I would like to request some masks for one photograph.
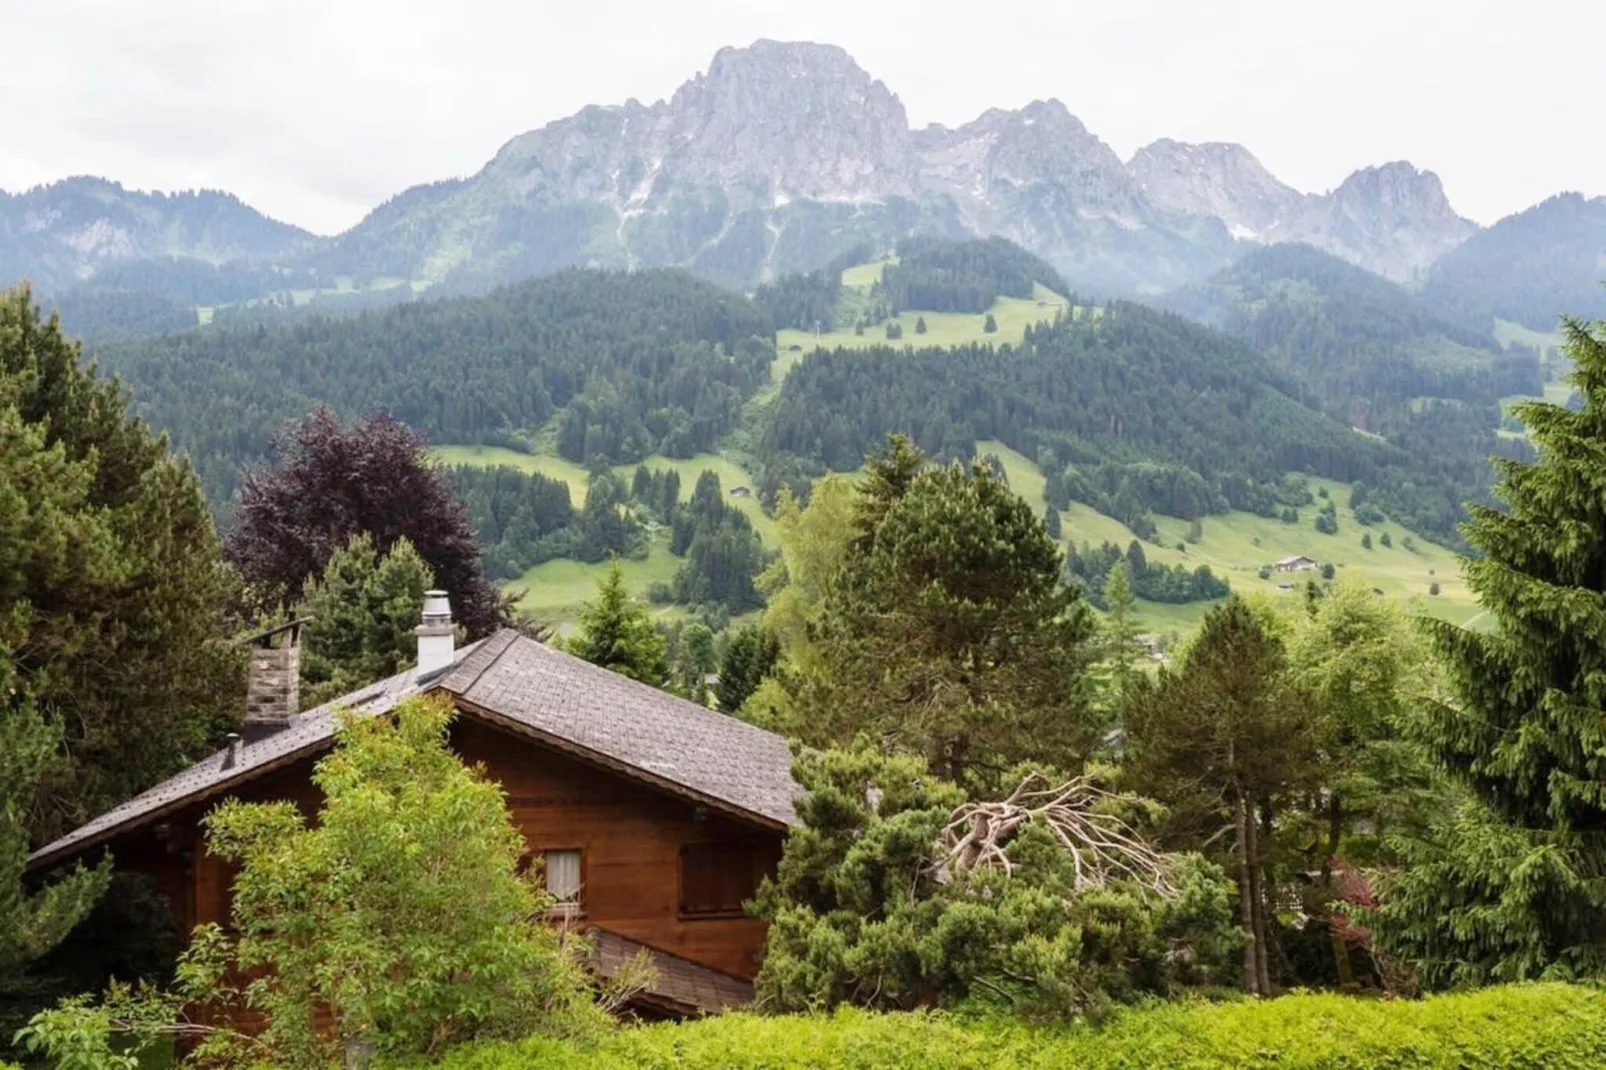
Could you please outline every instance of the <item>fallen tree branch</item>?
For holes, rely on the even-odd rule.
[[[1070,857],[1074,873],[1073,889],[1103,888],[1114,880],[1128,880],[1161,896],[1173,899],[1179,891],[1171,880],[1169,859],[1112,813],[1099,811],[1098,806],[1117,797],[1081,776],[1054,787],[1040,773],[1027,776],[1004,801],[970,802],[955,809],[937,839],[935,868],[939,881],[982,868],[995,868],[1011,876],[1015,868],[1005,849],[1019,831],[1032,824],[1045,828]]]

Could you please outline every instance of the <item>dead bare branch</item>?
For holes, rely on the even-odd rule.
[[[1038,772],[1028,775],[1005,800],[967,803],[954,810],[936,842],[937,858],[932,868],[940,881],[982,868],[994,868],[1012,876],[1015,866],[1005,850],[1017,833],[1030,824],[1045,828],[1070,857],[1074,872],[1074,890],[1101,888],[1116,880],[1128,880],[1165,898],[1174,898],[1180,890],[1173,884],[1169,860],[1116,815],[1099,807],[1117,797],[1080,776],[1056,787]]]

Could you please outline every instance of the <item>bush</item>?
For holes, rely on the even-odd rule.
[[[680,1067],[938,1068],[1070,1067],[1079,1070],[1135,1070],[1171,1066],[1199,1070],[1273,1065],[1283,1070],[1393,1070],[1516,1070],[1581,1070],[1606,1064],[1606,993],[1584,987],[1551,983],[1500,987],[1415,1001],[1387,1001],[1335,995],[1296,995],[1268,1001],[1203,1004],[1176,1003],[1119,1013],[1103,1027],[1073,1026],[1049,1031],[1000,1020],[966,1021],[939,1013],[875,1014],[845,1009],[830,1015],[768,1017],[734,1014],[682,1025],[664,1024],[622,1031],[594,1046],[539,1039],[473,1046],[448,1053],[441,1070],[520,1070],[535,1066],[579,1070]]]

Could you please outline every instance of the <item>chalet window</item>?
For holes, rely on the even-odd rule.
[[[577,849],[559,849],[544,851],[545,881],[546,889],[555,901],[548,912],[551,917],[578,917],[582,911],[582,882],[581,851]]]
[[[756,853],[751,845],[742,843],[701,843],[684,845],[681,850],[681,916],[690,918],[744,916],[742,903],[756,894],[758,869]]]

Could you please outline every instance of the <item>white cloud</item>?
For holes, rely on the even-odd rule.
[[[914,122],[962,123],[989,106],[1012,107],[1055,95],[1124,156],[1155,137],[1242,141],[1284,180],[1303,189],[1329,189],[1356,167],[1402,158],[1437,171],[1460,211],[1485,223],[1565,188],[1606,193],[1606,151],[1589,120],[1606,94],[1606,68],[1594,53],[1606,34],[1606,7],[1593,0],[1394,0],[1032,2],[992,5],[910,0],[814,0],[810,4],[601,0],[564,4],[461,0],[454,4],[336,0],[54,0],[49,4],[6,4],[0,96],[9,103],[0,126],[0,187],[13,190],[77,173],[94,173],[144,188],[224,187],[275,216],[327,233],[350,225],[375,204],[413,184],[473,172],[509,137],[593,103],[658,99],[706,65],[716,48],[762,36],[839,43],[901,96]]]

